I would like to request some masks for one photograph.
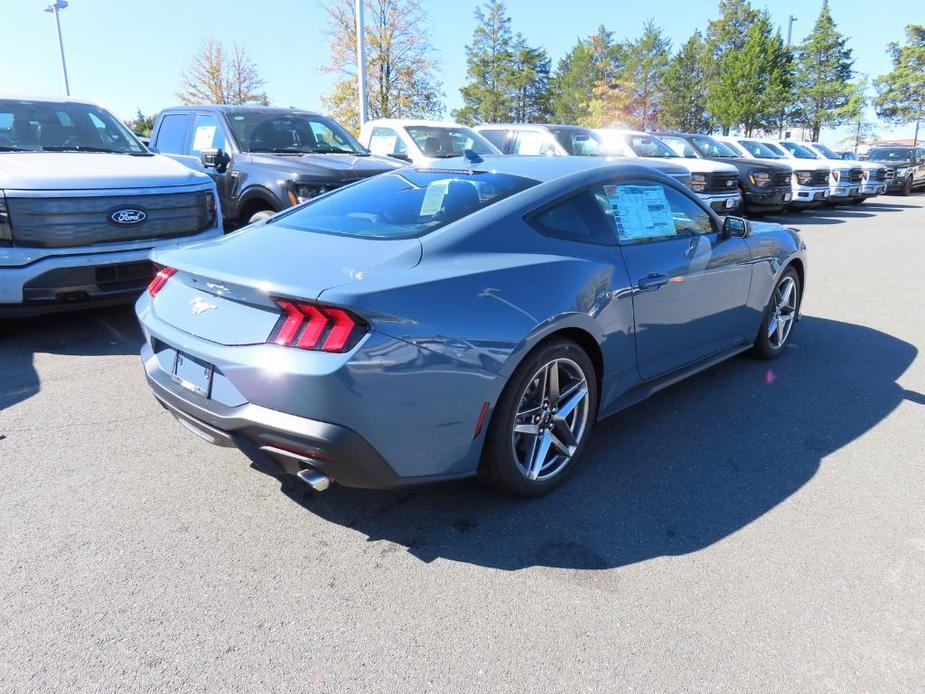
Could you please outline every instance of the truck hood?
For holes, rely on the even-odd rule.
[[[246,155],[253,164],[279,171],[290,177],[303,177],[308,179],[324,181],[350,181],[375,175],[400,168],[406,164],[396,160],[375,155],[359,156],[348,154],[274,154],[252,153]]]
[[[673,157],[664,159],[676,163],[686,168],[692,173],[728,173],[737,174],[738,172],[736,167],[730,164],[709,160],[696,158]]]
[[[0,152],[0,189],[13,190],[81,190],[168,187],[208,183],[212,180],[203,173],[197,172],[170,158],[162,155],[144,156],[81,152]]]
[[[913,166],[911,158],[910,160],[866,160],[855,162],[858,163],[866,163],[882,165],[889,168],[906,167]]]
[[[894,165],[889,165],[882,163],[863,160],[842,160],[848,162],[856,166],[860,166],[864,170],[878,170],[882,168],[888,168],[888,166],[896,166]]]
[[[757,158],[746,158],[727,159],[717,158],[710,161],[728,164],[745,173],[757,168],[766,168],[773,172],[785,172],[789,173],[794,170],[790,165],[779,160],[773,160]]]

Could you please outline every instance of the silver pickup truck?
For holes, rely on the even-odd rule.
[[[203,173],[195,172],[168,157],[152,154],[111,113],[96,105],[75,100],[0,98],[0,316],[31,315],[51,310],[133,302],[156,273],[149,259],[152,249],[177,246],[222,235],[221,217],[214,181]]]

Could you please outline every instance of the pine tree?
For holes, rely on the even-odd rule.
[[[465,105],[454,113],[454,117],[461,122],[471,124],[482,122],[503,122],[509,119],[513,109],[512,76],[515,52],[514,38],[503,0],[488,0],[485,6],[476,8],[474,15],[476,22],[472,42],[466,46],[468,83],[460,90]]]
[[[597,31],[586,39],[581,39],[559,62],[551,82],[553,120],[562,123],[574,123],[591,127],[610,126],[625,119],[629,100],[629,89],[623,77],[622,48],[614,41],[612,33],[601,25]]]
[[[828,0],[823,0],[822,8],[812,31],[804,40],[797,51],[796,100],[802,120],[811,131],[813,140],[817,140],[822,127],[835,127],[854,120],[857,115],[857,89],[851,82],[853,75],[853,64],[852,51],[847,45],[847,38],[839,33],[829,10]]]
[[[650,20],[645,23],[643,33],[640,38],[626,45],[624,51],[624,67],[621,74],[622,79],[630,88],[629,117],[635,128],[646,129],[654,126],[664,92],[664,80],[670,57],[670,41],[654,23]]]
[[[544,48],[529,46],[523,36],[518,34],[514,42],[514,61],[512,73],[512,86],[514,90],[512,109],[512,119],[516,122],[543,122],[548,120],[551,112],[550,99],[550,60]]]
[[[671,60],[666,70],[664,80],[664,93],[658,119],[660,128],[696,133],[709,132],[712,128],[706,108],[706,45],[700,32],[696,30]]]
[[[920,142],[919,131],[920,123],[925,120],[925,25],[907,25],[906,30],[907,43],[903,46],[892,42],[888,47],[893,65],[892,71],[877,78],[874,82],[877,94],[874,104],[879,117],[897,124],[915,123],[915,143]]]

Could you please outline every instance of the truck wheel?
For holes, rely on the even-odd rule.
[[[913,183],[912,176],[908,176],[905,182],[901,191],[901,195],[907,196],[911,194],[913,187]]]
[[[275,213],[271,210],[261,210],[251,215],[248,221],[248,224],[252,224],[273,216]]]

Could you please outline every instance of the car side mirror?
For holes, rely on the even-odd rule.
[[[749,226],[748,222],[745,218],[733,216],[728,216],[724,218],[722,230],[725,237],[730,238],[743,238],[749,235]]]
[[[221,149],[207,149],[200,152],[200,162],[204,168],[214,168],[219,173],[224,173],[229,162],[229,156]]]

